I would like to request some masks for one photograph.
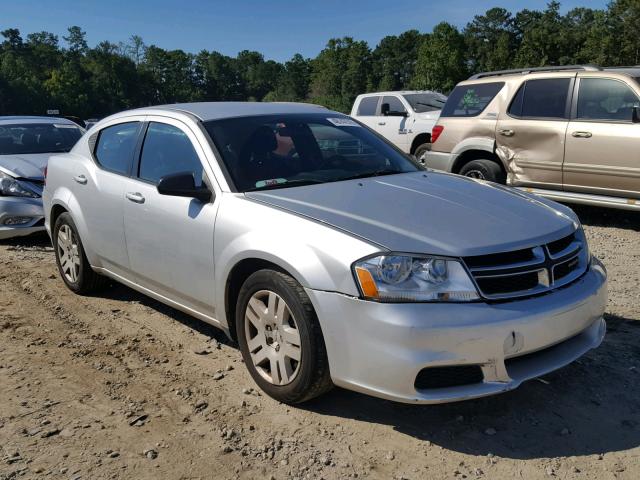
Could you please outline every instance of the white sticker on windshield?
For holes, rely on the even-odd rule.
[[[343,127],[341,126],[359,127],[360,125],[352,119],[348,118],[335,117],[333,118],[327,118],[327,120],[336,126]]]
[[[59,128],[67,128],[72,129],[79,128],[75,125],[67,124],[54,124],[54,127]]]

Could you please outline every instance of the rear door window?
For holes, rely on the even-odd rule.
[[[622,82],[613,79],[593,78],[581,78],[580,82],[577,103],[576,119],[585,120],[624,121],[631,121],[633,108],[640,105],[638,97],[633,90]]]
[[[129,174],[134,155],[140,127],[140,122],[128,122],[118,124],[105,128],[100,131],[94,152],[95,157],[99,165],[105,169],[117,173],[127,175]]]
[[[478,84],[457,86],[451,93],[441,113],[441,117],[473,117],[479,115],[488,105],[504,86],[504,82],[494,82],[490,83],[484,83]]]
[[[157,184],[162,177],[173,174],[189,172],[193,174],[196,186],[202,186],[203,168],[198,156],[187,134],[177,127],[161,123],[151,122],[146,132],[139,165],[139,178],[152,183]]]
[[[524,118],[541,118],[558,119],[567,118],[567,101],[571,82],[571,78],[552,78],[550,79],[541,79],[529,80],[522,85],[513,100],[509,108],[508,113],[512,116]]]
[[[362,98],[358,107],[357,114],[359,116],[375,116],[377,108],[378,102],[379,97],[375,96],[376,97],[368,97]]]

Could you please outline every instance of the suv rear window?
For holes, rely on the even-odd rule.
[[[524,118],[567,118],[567,101],[571,79],[569,78],[553,78],[551,79],[541,79],[529,80],[522,85],[516,94],[507,112],[512,116]]]
[[[451,93],[441,113],[441,117],[473,117],[479,115],[487,106],[504,86],[504,82],[495,82],[491,83],[486,83],[470,85],[457,86]]]

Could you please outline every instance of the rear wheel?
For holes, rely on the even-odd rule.
[[[499,164],[492,160],[482,159],[474,160],[464,165],[461,169],[459,173],[465,176],[497,183],[505,184],[506,180],[506,175]]]
[[[431,143],[423,143],[416,148],[414,152],[414,156],[417,161],[422,164],[425,164],[425,160],[424,157],[427,152],[431,150]]]
[[[52,236],[58,269],[63,280],[69,289],[79,294],[86,294],[102,286],[106,283],[106,278],[99,275],[93,271],[87,259],[76,227],[70,214],[66,212],[58,216],[53,229]]]
[[[243,285],[239,294],[236,311],[236,332],[244,361],[254,380],[265,393],[279,401],[290,404],[300,403],[320,395],[331,388],[327,356],[321,329],[310,301],[302,287],[288,275],[271,270],[261,270],[251,275]]]

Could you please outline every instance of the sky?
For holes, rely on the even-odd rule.
[[[285,61],[298,52],[307,57],[315,57],[330,38],[348,36],[367,41],[372,48],[386,35],[396,35],[410,29],[428,32],[439,22],[447,21],[461,28],[476,15],[496,6],[501,6],[513,12],[524,8],[544,9],[548,1],[520,0],[304,0],[103,0],[0,0],[0,29],[19,28],[23,35],[44,30],[57,34],[61,39],[70,25],[78,25],[87,32],[87,39],[90,47],[106,39],[115,43],[127,40],[133,34],[141,36],[147,45],[153,44],[166,49],[180,49],[195,53],[201,50],[215,50],[234,57],[241,50],[255,50],[264,54],[267,59]],[[563,12],[579,6],[604,9],[609,0],[565,0],[561,2]]]

